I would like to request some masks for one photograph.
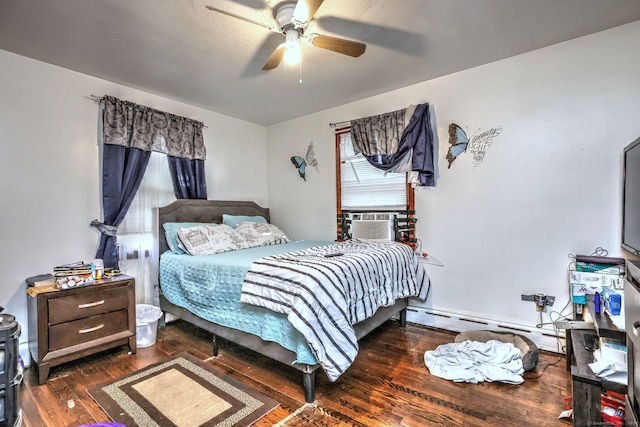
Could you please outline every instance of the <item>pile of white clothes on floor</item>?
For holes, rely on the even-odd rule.
[[[432,375],[457,382],[479,383],[485,381],[519,384],[524,381],[523,376],[524,372],[520,350],[511,343],[505,343],[495,340],[490,340],[486,342],[480,342],[467,340],[462,342],[440,345],[434,350],[426,351],[424,357],[426,365]]]

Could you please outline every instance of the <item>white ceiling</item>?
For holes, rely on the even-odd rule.
[[[264,23],[272,20],[270,9],[282,0],[0,0],[0,48],[15,53],[263,125],[269,125],[574,38],[640,20],[640,0],[324,0],[306,33],[316,32],[367,43],[367,50],[360,58],[354,58],[306,45],[303,49],[302,81],[300,85],[298,69],[281,65],[273,71],[261,71],[262,66],[273,50],[284,38],[257,25],[207,10],[206,4]]]

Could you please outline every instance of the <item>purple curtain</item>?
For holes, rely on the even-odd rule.
[[[204,160],[180,158],[179,157],[167,156],[171,176],[174,190],[177,199],[207,199],[207,193],[204,166]]]
[[[117,242],[116,234],[117,227],[123,220],[139,187],[148,164],[151,152],[133,148],[128,148],[118,145],[104,144],[103,149],[103,203],[104,219],[102,223],[98,225],[91,223],[101,231],[96,257],[104,260],[104,267],[119,269],[118,263]]]

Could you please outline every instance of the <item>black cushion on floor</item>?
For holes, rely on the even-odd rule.
[[[535,369],[538,361],[538,349],[534,342],[525,336],[508,332],[500,332],[481,330],[461,332],[454,338],[456,343],[467,340],[481,342],[486,342],[490,340],[495,340],[506,343],[511,343],[521,351],[521,357],[524,371],[531,371]]]

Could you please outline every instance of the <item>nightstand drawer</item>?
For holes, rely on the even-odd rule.
[[[50,326],[49,331],[49,351],[53,351],[80,344],[128,330],[128,314],[127,309],[98,315],[65,323]]]
[[[121,288],[114,288],[92,291],[52,298],[48,302],[49,320],[49,324],[53,325],[84,318],[95,315],[128,308],[129,303],[128,294]]]

